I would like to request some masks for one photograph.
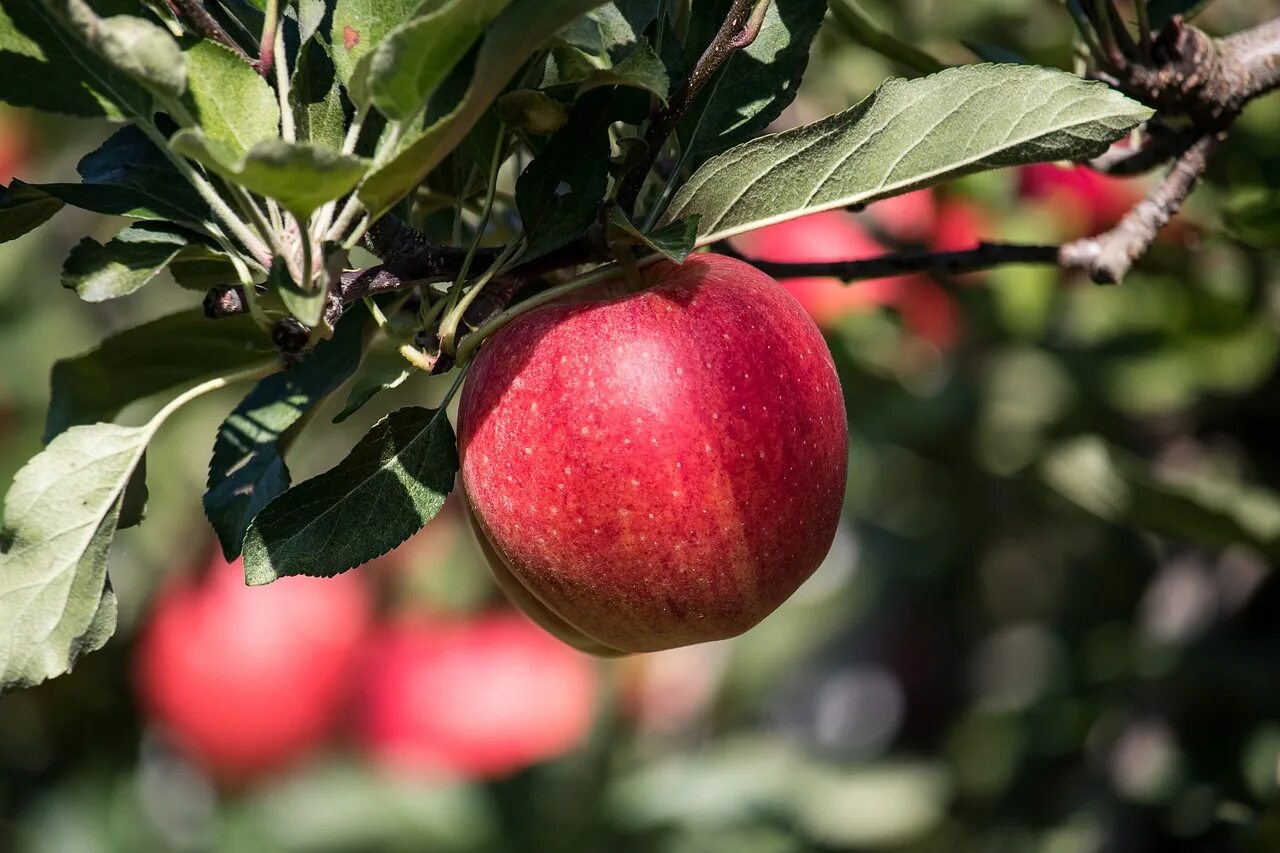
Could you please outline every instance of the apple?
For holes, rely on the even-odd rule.
[[[371,637],[363,660],[354,721],[358,738],[377,762],[398,772],[445,775],[474,779],[499,777],[574,749],[588,736],[596,704],[596,677],[589,659],[552,638],[517,613],[497,612],[464,620],[414,618],[387,625]]]
[[[240,784],[284,767],[325,741],[338,719],[371,613],[371,599],[358,574],[348,574],[330,578],[288,577],[264,587],[246,587],[240,560],[231,565],[217,555],[200,578],[181,578],[160,592],[134,655],[135,685],[147,718],[168,734],[181,750],[218,780]]]
[[[1100,233],[1114,227],[1121,219],[1143,196],[1134,181],[1106,176],[1084,166],[1064,167],[1048,163],[1024,166],[1019,172],[1019,192],[1025,198],[1040,200],[1052,207],[1055,220],[1064,227],[1064,237],[1079,237]]]
[[[817,567],[833,541],[844,491],[847,456],[846,416],[839,381],[819,330],[788,291],[744,261],[702,253],[678,266],[666,261],[644,269],[644,289],[612,300],[542,307],[523,314],[488,340],[472,364],[460,401],[458,424],[461,476],[477,535],[501,587],[541,625],[581,649],[605,655],[650,651],[736,636],[777,608]]]
[[[749,257],[781,263],[856,260],[875,257],[883,254],[888,250],[875,240],[856,217],[844,211],[826,211],[786,221],[747,233],[734,239],[734,247]],[[868,279],[847,284],[835,277],[785,278],[781,283],[797,300],[822,328],[833,328],[845,317],[877,306],[894,304],[903,292],[914,283],[901,277]]]
[[[7,185],[24,167],[30,152],[30,128],[22,114],[15,110],[0,105],[0,185]]]

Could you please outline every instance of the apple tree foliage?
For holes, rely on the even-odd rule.
[[[199,395],[235,383],[251,383],[214,437],[204,509],[228,558],[243,554],[249,584],[294,574],[333,576],[390,551],[434,518],[452,487],[459,460],[445,404],[391,411],[325,474],[294,484],[285,453],[300,429],[325,429],[311,417],[322,400],[348,390],[344,417],[422,368],[454,366],[457,378],[493,323],[466,313],[482,290],[510,273],[533,269],[508,313],[547,276],[602,278],[614,270],[607,257],[566,254],[574,245],[599,245],[641,263],[658,253],[677,258],[728,236],[811,212],[862,204],[981,170],[1099,155],[1151,113],[1107,86],[1059,70],[1019,64],[968,64],[914,79],[892,79],[848,110],[772,135],[765,131],[795,97],[827,0],[758,0],[749,9],[754,38],[723,60],[691,98],[683,82],[699,71],[733,4],[725,0],[335,0],[218,0],[170,4],[131,0],[0,0],[0,99],[18,106],[117,123],[114,133],[78,163],[79,182],[31,184],[16,180],[0,191],[0,241],[38,228],[67,205],[131,220],[106,243],[86,238],[66,257],[61,284],[88,302],[132,294],[167,268],[178,285],[197,291],[239,285],[245,311],[216,320],[193,308],[125,331],[54,367],[44,449],[19,472],[6,493],[0,537],[0,689],[31,685],[65,672],[112,636],[116,607],[106,567],[114,533],[144,518],[146,445],[173,412]],[[347,253],[389,222],[411,224],[453,261],[446,270],[343,305]],[[379,335],[391,338],[409,359],[396,371],[362,362]],[[519,236],[496,252],[479,246],[492,216],[512,221]],[[114,423],[124,409],[144,401],[155,412],[139,426]],[[649,151],[645,138],[660,116],[675,120],[659,151]],[[511,197],[494,192],[497,174],[517,175]],[[631,181],[639,188],[634,202],[619,191]],[[678,116],[663,110],[683,98]]]

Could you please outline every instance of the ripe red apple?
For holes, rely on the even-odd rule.
[[[840,385],[823,339],[811,319],[779,284],[742,261],[704,253],[677,265],[663,262],[645,269],[645,289],[618,299],[536,308],[492,336],[474,361],[463,392],[458,419],[462,479],[482,546],[502,587],[539,623],[579,648],[603,654],[649,651],[735,636],[756,624],[784,601],[815,569],[832,543],[844,490],[847,449],[846,421]]]
[[[450,774],[470,778],[493,778],[570,751],[587,737],[596,705],[596,678],[589,659],[556,641],[517,613],[492,613],[469,621],[407,621],[387,626],[371,638],[362,666],[355,722],[360,740],[379,762],[401,772]]]
[[[183,578],[160,593],[135,653],[135,681],[141,703],[150,719],[168,733],[179,748],[218,779],[239,783],[283,767],[324,741],[331,732],[344,701],[345,689],[370,618],[371,602],[359,575],[349,574],[328,579],[289,576],[265,587],[246,587],[240,561],[229,565],[218,555],[200,579]]]

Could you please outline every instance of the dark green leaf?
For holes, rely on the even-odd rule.
[[[238,557],[247,527],[260,510],[290,486],[290,475],[281,452],[281,437],[350,376],[358,366],[369,315],[363,311],[351,311],[344,317],[332,339],[320,343],[311,353],[291,368],[261,380],[219,427],[209,467],[208,488],[203,500],[204,510],[218,536],[227,560]]]
[[[130,15],[116,15],[103,18],[84,0],[46,0],[48,7],[85,45],[114,69],[136,82],[164,102],[171,102],[182,95],[186,87],[186,70],[184,57],[175,40],[166,30],[147,20]]]
[[[1061,71],[1022,65],[973,65],[953,68],[924,78],[888,81],[857,106],[815,123],[744,143],[706,162],[675,196],[663,221],[701,214],[699,245],[809,213],[873,201],[977,171],[1036,162],[1095,157],[1152,113],[1149,109],[1105,86]]]
[[[563,104],[539,90],[523,89],[506,93],[498,99],[496,107],[500,117],[513,131],[539,135],[549,135],[563,127],[568,118],[568,110]]]
[[[77,167],[83,184],[44,184],[37,188],[71,205],[95,212],[136,218],[169,220],[201,228],[211,215],[207,205],[162,152],[134,125],[120,129],[94,151],[82,158]]]
[[[305,219],[319,206],[350,191],[364,173],[369,164],[361,158],[309,144],[291,144],[276,138],[256,143],[242,158],[234,149],[195,130],[183,129],[171,138],[170,145],[175,151],[200,163],[233,182],[261,195],[274,199],[301,219]]]
[[[395,347],[375,347],[368,354],[352,382],[344,408],[333,419],[333,423],[341,423],[354,414],[379,393],[397,388],[414,374]]]
[[[698,221],[697,216],[675,221],[646,235],[629,220],[621,209],[615,206],[610,211],[608,219],[610,226],[625,235],[630,241],[648,248],[677,263],[682,263],[696,245]]]
[[[394,411],[371,429],[344,460],[330,470],[287,491],[262,510],[251,524],[244,545],[246,579],[251,585],[263,584],[288,575],[332,576],[362,564],[392,550],[436,516],[452,488],[458,465],[454,434],[445,412],[412,407]]]
[[[358,192],[372,218],[379,217],[401,198],[412,190],[463,140],[529,56],[565,23],[601,4],[602,0],[512,0],[486,32],[476,59],[472,81],[464,96],[452,111],[435,121],[416,137],[408,141],[388,163],[368,175]]]
[[[682,122],[679,133],[689,151],[685,163],[694,168],[708,157],[753,136],[769,125],[794,98],[808,61],[810,46],[826,12],[826,0],[771,0],[758,36],[746,49],[732,53],[714,79],[704,90]],[[693,20],[700,30],[691,36],[690,43],[699,54],[711,39],[731,4],[731,0],[714,0],[714,15],[708,16],[705,10]]]
[[[151,97],[144,88],[90,51],[74,36],[60,27],[50,7],[42,0],[0,0],[0,100],[19,106],[83,117],[119,119],[132,115],[143,115],[150,109]],[[126,0],[109,0],[92,4],[101,15],[114,15],[136,11],[136,4]]]
[[[181,287],[203,292],[215,286],[237,283],[238,277],[235,267],[226,253],[203,245],[191,244],[179,252],[170,264],[169,269],[176,283]]]
[[[129,403],[204,378],[271,361],[275,348],[247,315],[212,321],[204,317],[201,309],[178,313],[130,329],[104,340],[98,348],[78,357],[57,362],[52,371],[51,396],[44,437],[46,443],[73,425],[110,421]]]
[[[609,126],[613,118],[614,92],[598,91],[585,96],[575,104],[567,124],[555,134],[519,177],[516,183],[516,198],[527,240],[524,258],[531,259],[561,246],[583,233],[595,219],[608,187]]]
[[[200,40],[185,51],[189,72],[190,94],[202,132],[209,137],[225,143],[238,153],[243,154],[255,144],[278,136],[280,117],[277,98],[265,79],[240,56],[224,46],[208,40]]]
[[[159,222],[141,222],[124,229],[105,245],[85,237],[72,251],[64,263],[62,273],[62,286],[75,290],[80,298],[91,303],[128,295],[146,284],[176,257],[181,250],[199,238],[169,223]]]
[[[616,85],[632,87],[651,92],[665,102],[670,91],[671,83],[666,66],[647,40],[642,39],[627,57],[611,68],[597,70],[581,81],[578,91],[579,95],[596,88]]]
[[[42,225],[62,208],[64,203],[35,187],[15,180],[11,186],[0,192],[0,243],[12,240]]]

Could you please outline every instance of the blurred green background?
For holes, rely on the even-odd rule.
[[[1014,267],[956,280],[912,281],[943,295],[923,303],[902,286],[826,322],[849,408],[851,457],[844,521],[829,559],[793,599],[751,633],[732,641],[613,662],[571,660],[529,692],[499,644],[476,641],[404,702],[449,705],[480,742],[426,768],[370,743],[365,683],[378,666],[360,651],[324,733],[267,771],[231,775],[201,759],[141,697],[137,645],[164,589],[219,568],[199,502],[215,426],[236,401],[236,389],[191,404],[166,425],[149,455],[150,518],[118,537],[110,568],[122,611],[119,634],[68,676],[0,700],[0,851],[144,851],[585,850],[771,853],[815,850],[1044,851],[1280,849],[1280,820],[1271,810],[1280,789],[1280,582],[1271,571],[1280,532],[1280,98],[1254,102],[1186,211],[1121,287],[1099,287],[1049,269]],[[57,285],[62,258],[83,235],[106,240],[120,224],[67,209],[45,227],[0,249],[0,482],[38,451],[52,362],[83,351],[114,330],[196,304],[199,296],[162,282],[115,302],[87,306]],[[964,238],[1057,242],[1103,224],[1106,204],[1128,203],[1145,183],[1066,180],[1046,191],[1030,175],[1009,171],[973,177],[935,192],[923,209],[874,205],[855,222],[882,243],[939,240],[943,210],[962,212]],[[502,606],[454,506],[388,561],[355,572],[371,600],[371,637],[400,624],[468,625]],[[894,35],[956,63],[1000,47],[1037,64],[1071,67],[1070,26],[1060,4],[1046,0],[882,1],[862,5]],[[819,38],[800,97],[779,125],[810,121],[854,103],[887,76],[912,74],[864,48],[831,18]],[[106,125],[0,111],[0,180],[73,180],[75,161],[108,135]],[[378,416],[372,406],[341,426],[311,430],[289,459],[297,481],[330,467]],[[1280,12],[1275,2],[1219,0],[1198,21],[1209,32],[1228,33]],[[236,649],[210,644],[200,659],[229,680],[248,668]],[[592,689],[540,712],[536,697],[586,673]],[[414,379],[395,392],[401,404],[439,395],[433,380]],[[502,741],[507,752],[477,770],[474,752]],[[527,748],[551,727],[553,744]]]

